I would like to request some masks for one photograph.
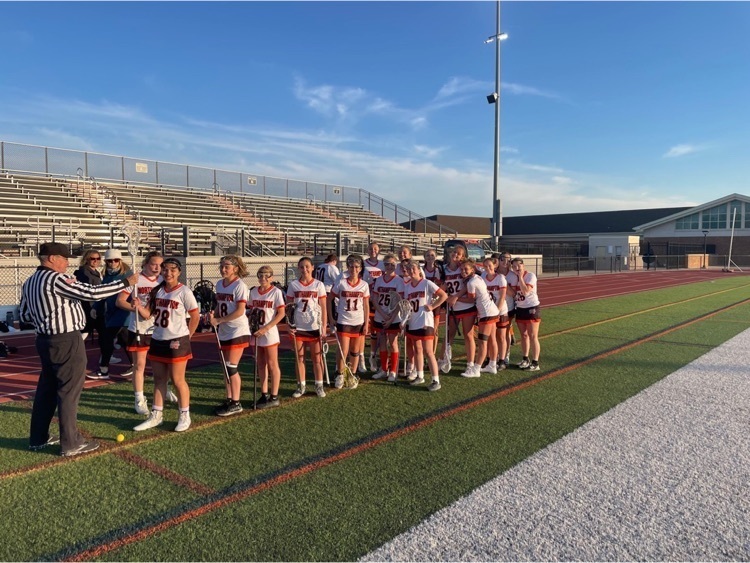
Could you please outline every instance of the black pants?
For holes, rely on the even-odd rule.
[[[100,337],[100,341],[99,341],[101,353],[100,366],[103,367],[109,367],[110,361],[114,351],[115,342],[119,343],[123,348],[126,343],[126,339],[124,335],[127,335],[127,331],[126,327],[106,327]]]
[[[86,356],[83,339],[78,331],[54,336],[37,335],[36,348],[41,360],[42,368],[37,387],[32,410],[29,444],[33,446],[44,444],[49,436],[49,426],[57,408],[61,443],[63,452],[73,449],[85,442],[77,427],[77,410],[85,380]]]

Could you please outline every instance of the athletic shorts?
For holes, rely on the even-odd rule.
[[[384,328],[383,323],[377,321],[373,321],[373,334],[381,333],[392,334],[397,334],[400,332],[400,328],[399,323],[392,323],[386,328]]]
[[[134,332],[128,331],[125,348],[129,352],[135,352],[148,351],[151,343],[151,334],[142,334],[138,335]],[[140,342],[138,339],[140,336]]]
[[[364,325],[354,325],[356,326],[336,324],[336,330],[340,337],[357,338],[365,334],[364,329]]]
[[[527,308],[516,307],[516,323],[525,322],[540,322],[541,318],[540,309],[540,305],[535,307]]]
[[[243,349],[248,347],[250,342],[250,335],[243,335],[237,337],[225,340],[220,340],[220,348],[224,353],[233,349]]]
[[[496,324],[499,318],[498,314],[493,316],[478,318],[478,325],[495,324]]]
[[[147,357],[150,361],[170,364],[177,363],[186,362],[193,357],[191,351],[190,336],[184,336],[170,340],[161,340],[151,339],[149,351]]]
[[[512,309],[511,308],[508,312],[508,317],[509,321],[512,321],[516,316],[516,308]]]
[[[418,329],[407,329],[407,337],[414,340],[430,340],[434,339],[435,331],[434,327],[426,327]]]
[[[306,342],[318,342],[321,336],[320,334],[320,330],[306,331],[299,330],[295,333],[294,337],[297,341]]]
[[[475,305],[470,306],[472,307],[458,311],[451,311],[450,316],[455,319],[462,319],[466,317],[475,316],[477,315],[477,309]]]
[[[510,319],[508,315],[500,315],[498,318],[497,323],[497,327],[500,328],[508,328],[510,325]]]

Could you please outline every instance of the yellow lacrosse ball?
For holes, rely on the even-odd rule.
[[[117,442],[122,442],[125,440],[125,436],[122,434],[118,434],[116,438]]]

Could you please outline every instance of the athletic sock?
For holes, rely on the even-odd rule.
[[[144,392],[140,391],[142,392],[134,392],[136,401],[140,401],[144,399],[145,397]]]
[[[382,371],[387,372],[388,370],[388,357],[389,353],[387,350],[383,350],[379,352],[379,357]]]

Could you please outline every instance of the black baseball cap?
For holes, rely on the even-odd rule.
[[[54,242],[44,243],[40,245],[38,255],[43,256],[49,256],[56,255],[68,258],[72,256],[67,246],[63,244]]]

